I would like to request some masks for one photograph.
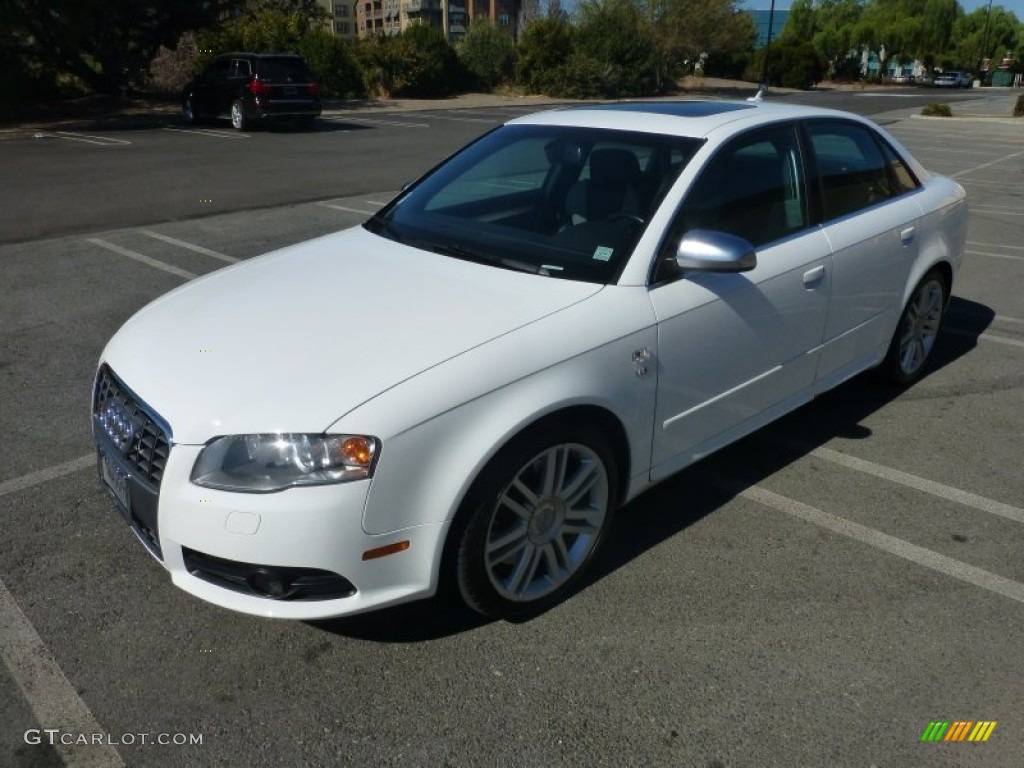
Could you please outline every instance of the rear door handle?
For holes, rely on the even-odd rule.
[[[916,228],[912,226],[906,228],[901,231],[900,236],[901,241],[904,246],[909,245],[913,240],[915,236],[916,232]]]
[[[812,287],[821,281],[825,274],[825,265],[820,265],[803,273],[803,282],[805,286]]]

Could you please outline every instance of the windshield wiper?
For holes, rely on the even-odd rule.
[[[454,245],[430,244],[429,249],[437,253],[463,260],[492,265],[503,268],[535,274],[541,274],[541,269],[535,265],[511,259],[504,258]]]

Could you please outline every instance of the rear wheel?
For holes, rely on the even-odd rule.
[[[230,112],[231,122],[234,129],[238,131],[245,131],[249,126],[249,122],[245,115],[243,105],[239,99],[232,103]]]
[[[189,125],[196,125],[199,121],[199,116],[196,110],[193,96],[190,94],[183,99],[182,110],[184,122]]]
[[[948,289],[944,276],[936,269],[927,274],[915,288],[904,310],[890,344],[881,372],[889,379],[900,385],[909,384],[921,378],[937,337],[946,303]]]
[[[460,515],[463,525],[457,532],[456,574],[460,595],[470,607],[489,617],[517,619],[536,615],[562,600],[572,589],[597,552],[610,523],[617,493],[613,453],[605,437],[592,427],[578,426],[535,433],[516,441],[499,453],[474,484]]]

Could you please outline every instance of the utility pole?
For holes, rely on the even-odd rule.
[[[987,49],[989,32],[991,11],[992,5],[992,0],[989,0],[986,15],[984,28],[982,49],[980,53],[978,64],[978,77],[984,85],[981,74],[981,69]]]
[[[760,92],[766,92],[768,87],[768,72],[770,49],[773,28],[775,0],[771,0],[767,37],[761,82]]]

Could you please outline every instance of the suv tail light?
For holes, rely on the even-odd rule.
[[[248,89],[253,95],[260,96],[269,96],[272,90],[270,85],[257,79],[253,79],[248,85]]]
[[[318,95],[320,90],[318,82],[312,82],[309,86],[309,94],[314,96]]]

